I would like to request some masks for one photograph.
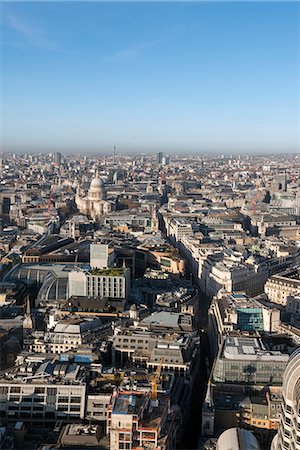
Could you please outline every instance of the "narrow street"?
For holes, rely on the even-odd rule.
[[[200,330],[200,361],[198,365],[198,371],[195,377],[195,381],[193,385],[193,389],[191,397],[192,399],[190,410],[190,415],[187,421],[186,427],[184,431],[180,450],[197,450],[199,440],[201,436],[202,407],[206,392],[208,377],[206,362],[210,356],[208,339],[206,332],[207,328],[208,310],[210,303],[210,299],[201,292],[198,284],[193,276],[191,276],[191,271],[187,261],[186,274],[187,278],[192,278],[194,286],[199,292],[199,305],[198,328]],[[176,246],[168,236],[162,222],[160,228],[166,240],[176,248]]]
[[[206,392],[206,388],[208,379],[207,374],[206,363],[205,359],[209,354],[209,349],[208,344],[207,337],[205,333],[201,333],[201,342],[200,361],[198,373],[196,377],[193,389],[192,396],[192,402],[190,412],[190,416],[187,422],[187,426],[184,433],[181,448],[181,450],[188,450],[197,449],[197,445],[201,434],[201,417],[203,400],[204,400]]]

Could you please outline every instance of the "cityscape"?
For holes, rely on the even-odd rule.
[[[169,156],[164,154],[136,156],[121,155],[114,146],[111,156],[47,154],[3,154],[1,160],[1,233],[0,237],[1,275],[0,289],[1,363],[0,383],[1,443],[3,449],[23,448],[48,449],[56,448],[143,449],[270,449],[298,448],[298,405],[300,370],[300,155],[260,156]]]
[[[299,2],[163,2],[1,1],[0,176],[0,450],[300,450],[300,251]]]

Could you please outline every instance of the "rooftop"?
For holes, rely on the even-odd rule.
[[[126,273],[128,269],[126,268],[120,267],[122,268],[107,268],[101,269],[95,268],[90,270],[91,275],[98,276],[122,276]]]
[[[221,358],[229,360],[267,360],[288,361],[288,355],[285,355],[278,351],[268,351],[264,346],[260,338],[254,337],[235,337],[229,336],[225,339],[222,350]]]

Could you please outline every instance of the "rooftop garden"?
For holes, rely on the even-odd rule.
[[[96,268],[91,269],[90,274],[96,276],[123,276],[127,269],[128,268],[106,268],[102,269]]]

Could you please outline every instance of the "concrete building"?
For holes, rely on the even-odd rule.
[[[110,449],[115,450],[136,448],[149,449],[174,450],[177,446],[177,441],[180,430],[179,412],[175,409],[171,410],[168,397],[160,397],[156,400],[152,400],[149,393],[135,391],[133,392],[121,392],[114,397],[109,412],[107,424],[107,432],[110,437]]]
[[[17,366],[1,376],[0,381],[0,410],[1,416],[8,420],[22,419],[24,421],[30,421],[34,420],[42,422],[53,422],[57,420],[70,420],[84,418],[86,385],[84,369],[77,364],[62,364],[49,360],[45,360],[41,363],[29,363]]]
[[[275,331],[280,326],[280,310],[267,303],[263,303],[258,300],[249,297],[243,292],[230,294],[224,294],[219,297],[217,296],[213,298],[208,314],[208,332],[211,348],[214,354],[216,354],[223,342],[224,335],[229,335],[232,331],[250,332],[265,332],[270,333]]]
[[[164,371],[180,375],[191,375],[194,362],[194,357],[197,351],[197,338],[195,332],[183,332],[182,327],[180,333],[172,330],[172,326],[176,327],[180,327],[180,314],[171,315],[167,320],[167,313],[164,314],[156,317],[161,319],[165,317],[164,324],[155,321],[155,315],[135,326],[117,328],[115,336],[113,340],[113,349],[115,353],[115,357],[123,364],[129,359],[135,363],[143,366],[152,371],[161,366]],[[189,329],[190,323],[181,323]]]
[[[251,431],[240,428],[230,428],[222,433],[218,439],[216,445],[216,450],[260,450],[260,446],[255,436],[251,432]]]
[[[224,339],[223,344],[214,363],[202,411],[202,434],[213,436],[215,431],[241,424],[254,426],[260,428],[275,429],[278,421],[278,410],[275,409],[275,416],[270,413],[264,413],[262,417],[258,417],[262,409],[262,398],[265,397],[266,405],[278,404],[278,395],[280,395],[284,372],[289,356],[278,351],[270,351],[266,349],[261,339],[256,337],[235,336],[229,336]],[[266,398],[266,391],[269,391],[269,399]],[[264,410],[268,411],[268,406],[264,406]],[[254,409],[252,405],[257,405]]]
[[[123,267],[125,268],[115,268],[93,269],[89,271],[79,270],[73,271],[69,273],[68,284],[68,294],[69,298],[73,296],[79,296],[94,297],[107,298],[113,301],[120,302],[124,304],[128,297],[130,286],[130,269]]]
[[[61,432],[57,443],[56,444],[55,448],[78,449],[83,449],[88,448],[92,449],[107,450],[109,449],[109,442],[108,437],[104,436],[104,432],[103,428],[99,425],[85,425],[78,423],[73,423],[65,426]]]
[[[94,243],[96,244],[91,244],[90,249],[90,265],[92,269],[96,268],[101,269],[106,268],[112,266],[113,263],[115,259],[115,255],[113,246],[108,244]]]
[[[24,349],[27,351],[37,353],[47,353],[58,354],[65,353],[73,349],[77,349],[78,347],[92,349],[97,342],[108,337],[112,332],[111,323],[103,323],[100,318],[87,318],[73,317],[71,316],[57,322],[53,322],[53,326],[45,332],[38,331],[34,331],[30,333],[27,332],[23,339]],[[52,316],[50,312],[50,317],[52,321]]]
[[[265,285],[265,292],[269,300],[275,303],[286,306],[288,297],[300,295],[300,279],[299,268],[295,267],[281,273],[271,276],[268,280]]]

